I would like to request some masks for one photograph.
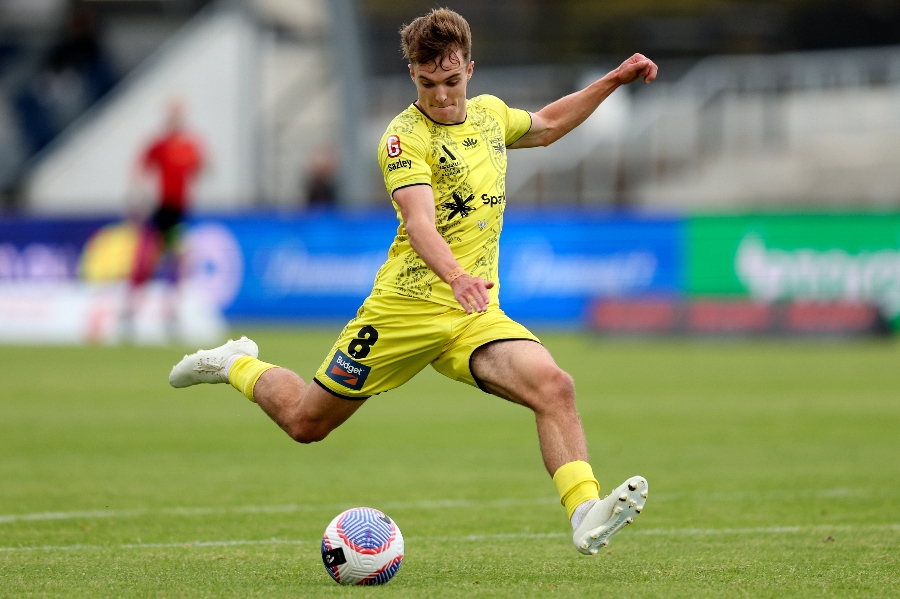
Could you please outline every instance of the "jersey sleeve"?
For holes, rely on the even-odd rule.
[[[530,113],[524,110],[507,107],[506,108],[507,115],[506,146],[510,146],[526,134],[531,129],[532,123],[532,118]]]
[[[487,95],[483,95],[477,99],[492,110],[493,110],[505,125],[505,145],[508,147],[517,141],[529,131],[532,125],[532,118],[529,112],[520,109],[508,107],[504,101],[495,96]]]
[[[386,187],[392,198],[395,190],[413,185],[423,184],[432,185],[432,180],[431,170],[426,161],[426,143],[422,136],[414,129],[410,132],[409,127],[395,127],[393,122],[388,128],[381,140],[378,157],[383,174]]]
[[[144,168],[148,168],[156,166],[160,163],[161,153],[161,143],[158,141],[152,141],[145,149],[141,157],[141,163]]]

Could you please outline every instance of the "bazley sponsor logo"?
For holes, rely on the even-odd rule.
[[[334,357],[326,370],[326,375],[334,381],[345,387],[355,390],[360,390],[363,386],[371,368],[361,364],[348,356],[340,350],[337,350]]]
[[[397,161],[388,164],[388,172],[390,172],[403,168],[411,169],[413,164],[412,160],[405,159],[401,159]]]

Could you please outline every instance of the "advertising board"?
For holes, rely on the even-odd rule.
[[[332,213],[304,217],[223,219],[197,222],[189,237],[195,279],[211,272],[210,283],[237,290],[232,300],[219,296],[227,317],[257,319],[349,319],[371,290],[375,274],[387,256],[387,250],[396,233],[397,223],[394,213],[378,212],[354,217]],[[677,294],[681,286],[681,224],[677,219],[624,217],[579,213],[549,215],[543,212],[507,217],[501,239],[500,259],[501,305],[510,316],[524,321],[576,325],[582,322],[592,298]],[[215,263],[224,244],[239,248],[240,259]],[[201,243],[197,233],[205,227],[207,231]]]
[[[691,295],[747,297],[766,303],[799,300],[819,302],[836,301],[876,305],[895,327],[900,320],[900,214],[868,215],[755,215],[728,217],[696,217],[687,220],[687,290]]]
[[[683,285],[683,223],[681,219],[660,217],[617,216],[609,214],[571,211],[562,214],[547,211],[506,217],[500,252],[501,305],[507,314],[524,322],[581,323],[588,315],[592,299],[650,296],[668,297],[680,295]]]

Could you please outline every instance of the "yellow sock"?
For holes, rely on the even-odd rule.
[[[276,365],[268,364],[250,356],[242,356],[233,362],[228,372],[229,383],[236,389],[243,393],[249,400],[255,402],[253,391],[256,383],[263,373],[270,369],[278,367]]]
[[[570,520],[578,505],[590,499],[599,499],[599,483],[594,477],[591,466],[587,462],[581,461],[574,461],[565,464],[559,468],[553,476],[553,481],[559,492],[562,504],[566,509]]]

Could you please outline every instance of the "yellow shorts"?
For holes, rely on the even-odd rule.
[[[461,309],[453,309],[428,301],[393,294],[369,296],[356,315],[344,329],[313,380],[338,397],[361,400],[402,385],[429,364],[440,373],[452,379],[480,387],[470,370],[470,357],[477,348],[495,341],[520,339],[541,342],[521,324],[511,320],[500,308],[490,308],[484,313],[467,314]]]

